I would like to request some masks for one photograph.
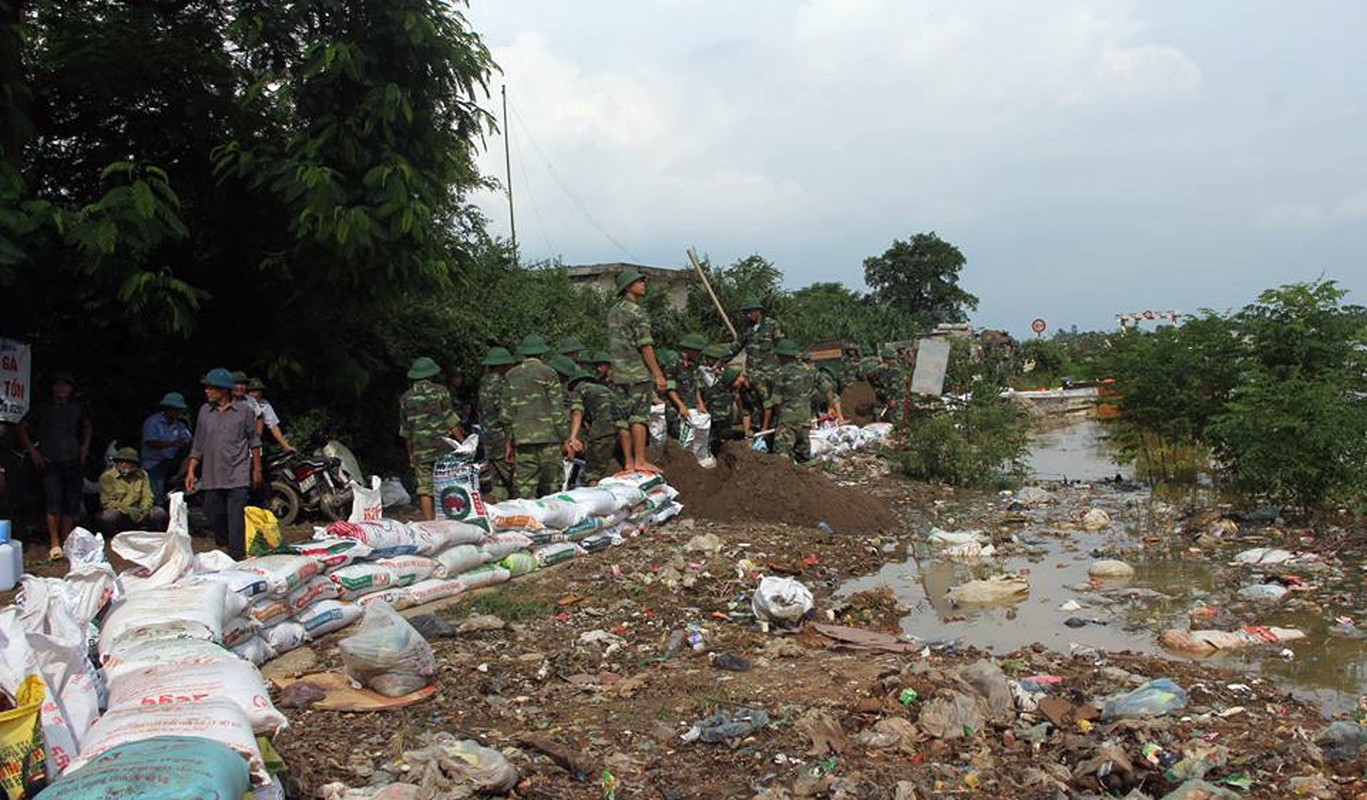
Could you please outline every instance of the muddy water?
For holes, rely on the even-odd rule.
[[[926,531],[917,531],[902,563],[888,563],[877,573],[847,582],[838,594],[844,596],[887,585],[909,611],[900,623],[905,633],[927,641],[953,640],[1003,653],[1038,642],[1065,653],[1081,647],[1165,654],[1155,643],[1159,629],[1188,626],[1187,611],[1200,602],[1222,610],[1221,618],[1205,627],[1233,628],[1251,625],[1297,627],[1309,637],[1284,646],[1292,652],[1284,659],[1279,645],[1219,654],[1211,660],[1230,669],[1271,678],[1295,694],[1316,700],[1327,713],[1350,709],[1367,690],[1367,636],[1334,623],[1335,616],[1346,613],[1367,627],[1367,591],[1361,563],[1341,564],[1304,576],[1315,589],[1294,602],[1270,608],[1239,600],[1237,588],[1257,580],[1250,568],[1229,565],[1234,553],[1251,546],[1288,544],[1267,529],[1247,529],[1233,542],[1206,550],[1202,557],[1185,556],[1154,543],[1153,536],[1171,541],[1171,520],[1154,516],[1147,491],[1099,482],[1118,473],[1098,424],[1084,423],[1045,435],[1035,444],[1031,461],[1042,484],[1057,494],[1058,503],[1033,511],[1009,511],[1010,499],[989,494],[940,509],[942,529],[979,529],[1003,545],[1005,556],[971,564],[947,560],[921,540]],[[944,597],[950,588],[965,581],[1003,572],[1026,574],[1032,587],[1027,600],[995,608],[954,608]],[[1100,558],[1119,558],[1135,566],[1137,575],[1123,586],[1098,590],[1088,584],[1088,565]],[[1086,533],[1070,523],[1093,505],[1109,512],[1113,525],[1099,533]],[[1050,484],[1064,480],[1097,482],[1092,488]],[[1069,600],[1083,606],[1073,611],[1059,609]],[[1080,628],[1064,624],[1069,619],[1086,621]]]

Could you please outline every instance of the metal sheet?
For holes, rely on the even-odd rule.
[[[943,389],[951,346],[949,340],[937,338],[925,338],[918,341],[916,359],[912,378],[911,391],[918,394],[939,396]]]

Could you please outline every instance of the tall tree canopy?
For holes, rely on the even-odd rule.
[[[886,303],[909,315],[928,327],[941,323],[966,321],[969,312],[977,308],[978,298],[958,285],[959,275],[966,261],[959,249],[932,232],[915,234],[910,240],[896,240],[883,254],[864,259],[865,281],[879,301]]]

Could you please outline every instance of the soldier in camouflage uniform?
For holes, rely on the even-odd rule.
[[[558,354],[567,357],[578,366],[584,367],[584,357],[588,352],[585,346],[577,337],[570,335],[561,340],[559,347],[557,349]]]
[[[566,437],[566,403],[564,389],[556,372],[538,358],[550,350],[542,337],[530,335],[523,340],[518,352],[523,360],[507,373],[502,402],[502,421],[509,431],[509,446],[514,463],[514,482],[517,493],[522,498],[535,499],[559,490],[563,482],[562,448]]]
[[[742,423],[736,391],[736,386],[741,376],[741,370],[723,365],[728,351],[724,345],[709,345],[702,353],[706,365],[701,372],[700,393],[705,409],[711,418],[711,431],[710,448],[713,455],[718,454],[726,441],[744,440],[745,432]]]
[[[678,343],[678,358],[666,371],[667,386],[666,395],[666,415],[670,438],[680,439],[680,421],[685,420],[690,409],[702,410],[703,406],[698,390],[701,351],[707,346],[706,340],[699,334],[691,333],[684,336]]]
[[[483,435],[482,445],[492,470],[491,488],[485,497],[494,503],[510,498],[513,490],[513,463],[507,458],[508,430],[503,426],[501,411],[502,398],[509,368],[518,362],[504,347],[493,347],[481,363],[486,369],[478,388],[477,409]]]
[[[769,402],[776,410],[776,417],[773,452],[789,456],[799,463],[809,461],[810,455],[811,399],[815,390],[814,370],[800,360],[801,350],[789,340],[783,340],[774,349],[781,362]]]
[[[645,277],[632,267],[617,274],[616,283],[619,298],[608,313],[607,324],[609,353],[613,360],[613,379],[622,412],[629,426],[621,441],[626,470],[660,472],[659,468],[649,462],[646,455],[650,410],[655,392],[664,393],[667,385],[655,355],[654,344],[648,317],[638,303],[646,291]]]
[[[843,420],[843,414],[838,382],[834,375],[826,368],[818,368],[812,365],[809,359],[804,362],[812,371],[815,384],[815,389],[812,402],[812,408],[815,416],[827,416],[838,421]]]
[[[752,385],[765,397],[769,396],[778,368],[778,362],[774,351],[777,344],[783,337],[780,323],[776,319],[766,316],[762,304],[756,296],[746,297],[740,309],[751,325],[742,330],[740,340],[733,344],[728,355],[734,357],[743,350],[746,356],[745,370]]]
[[[461,422],[453,410],[449,392],[445,387],[431,380],[440,374],[440,367],[429,357],[420,357],[415,360],[407,374],[414,384],[400,398],[400,423],[399,434],[404,440],[409,464],[413,468],[421,515],[424,520],[435,520],[432,477],[435,461],[449,449],[440,439],[455,432]]]
[[[862,380],[859,374],[860,355],[859,346],[850,343],[845,349],[841,362],[839,371],[836,377],[839,383],[839,389],[842,391],[851,384]]]
[[[579,396],[582,413],[571,420],[569,448],[583,455],[585,463],[584,477],[586,482],[595,483],[612,472],[620,434],[627,426],[626,420],[620,413],[616,395],[611,388],[612,360],[605,352],[588,352],[583,362],[595,369],[594,375],[586,375],[590,380],[573,380],[573,391]]]

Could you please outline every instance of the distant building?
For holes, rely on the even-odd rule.
[[[651,293],[663,293],[671,307],[677,310],[686,309],[688,286],[698,280],[694,270],[657,267],[624,263],[606,263],[567,267],[567,273],[572,282],[593,287],[610,295],[615,294],[615,282],[617,274],[629,268],[634,268],[646,277]]]

